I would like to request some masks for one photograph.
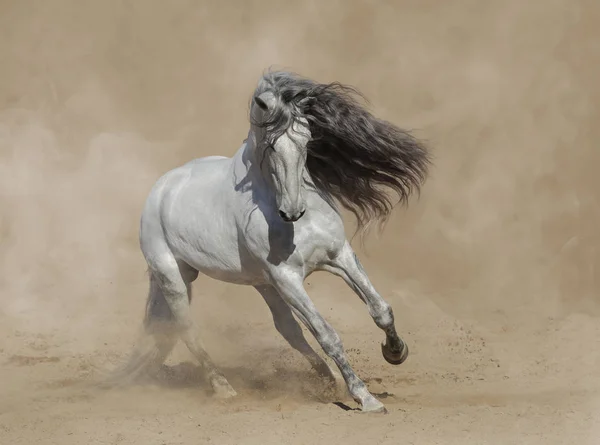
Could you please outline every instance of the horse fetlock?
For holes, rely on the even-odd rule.
[[[377,309],[373,315],[373,319],[378,327],[384,330],[388,329],[394,325],[394,317],[392,307],[388,304],[384,304],[379,308]]]

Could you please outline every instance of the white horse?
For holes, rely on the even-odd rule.
[[[386,412],[384,405],[373,396],[349,364],[340,337],[318,311],[303,287],[303,280],[315,271],[327,271],[341,277],[365,303],[376,325],[385,332],[386,342],[382,344],[383,357],[391,364],[401,364],[407,358],[408,348],[396,332],[392,308],[374,288],[345,236],[343,221],[335,204],[336,200],[356,215],[360,230],[373,221],[385,221],[396,204],[384,190],[395,192],[399,202],[405,202],[413,190],[417,192],[426,177],[429,158],[426,148],[408,133],[371,115],[355,98],[356,90],[338,83],[321,84],[288,72],[269,72],[261,77],[250,103],[250,127],[247,138],[234,157],[211,156],[194,160],[167,173],[158,180],[149,194],[141,217],[140,246],[149,268],[150,284],[142,343],[138,345],[124,371],[133,374],[161,365],[180,337],[199,362],[217,397],[231,397],[237,394],[206,352],[190,314],[191,284],[200,273],[226,282],[253,286],[261,294],[271,311],[275,327],[293,348],[301,352],[320,375],[335,382],[335,377],[328,365],[308,344],[294,315],[309,329],[325,352],[337,365],[351,395],[363,412]]]

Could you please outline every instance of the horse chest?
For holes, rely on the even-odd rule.
[[[248,254],[259,264],[264,268],[279,267],[295,267],[310,273],[329,259],[342,247],[345,239],[342,224],[332,224],[329,218],[324,222],[320,214],[308,216],[295,223],[283,223],[274,218],[269,221],[260,217],[255,221],[251,220],[244,233],[244,241]]]

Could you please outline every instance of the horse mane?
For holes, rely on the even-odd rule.
[[[323,84],[290,72],[276,71],[263,74],[252,99],[268,90],[273,92],[277,99],[277,104],[263,125],[267,127],[270,143],[289,128],[292,122],[302,116],[307,120],[312,137],[307,146],[307,169],[317,189],[327,198],[333,198],[356,217],[358,225],[357,232],[365,229],[371,222],[379,221],[382,228],[397,203],[406,204],[413,191],[418,193],[427,176],[430,159],[427,147],[408,132],[372,115],[357,99],[365,97],[355,88],[338,82]]]

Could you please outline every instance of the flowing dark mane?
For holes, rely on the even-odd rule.
[[[262,77],[253,98],[270,89],[277,97],[278,103],[266,124],[273,139],[287,130],[294,119],[303,116],[308,120],[312,138],[308,145],[307,168],[316,187],[325,195],[333,198],[356,216],[359,231],[372,221],[386,222],[396,204],[406,203],[413,192],[418,193],[427,176],[430,160],[427,148],[407,131],[374,116],[360,104],[358,98],[365,98],[354,88],[337,82],[321,84],[293,73],[277,71],[269,72]]]

